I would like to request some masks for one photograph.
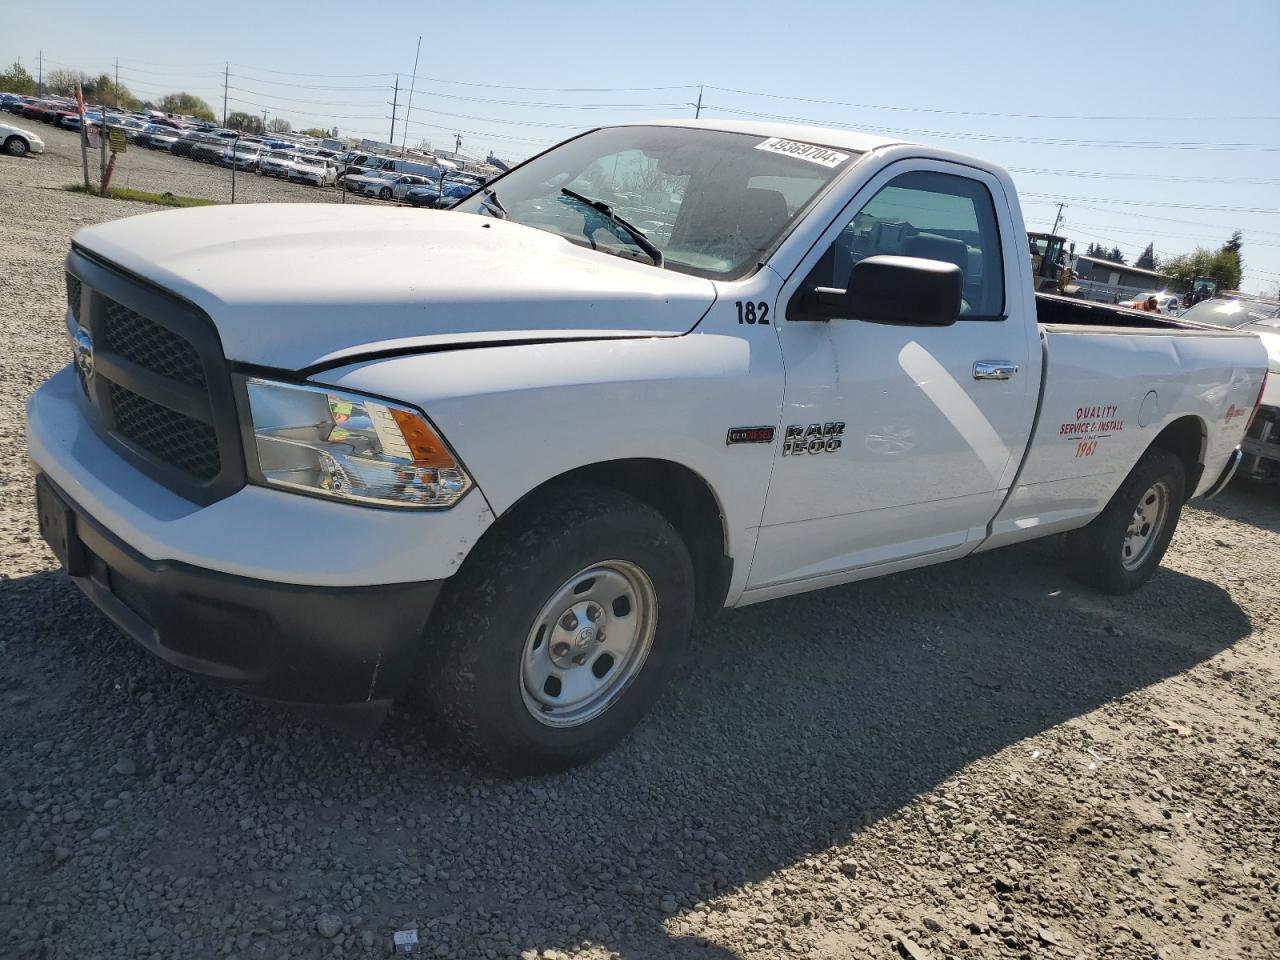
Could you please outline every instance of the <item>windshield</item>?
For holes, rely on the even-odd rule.
[[[574,243],[644,263],[653,263],[640,242],[605,213],[562,193],[565,188],[607,208],[639,229],[663,254],[666,269],[726,280],[748,274],[779,241],[818,192],[857,159],[855,152],[763,136],[679,127],[635,126],[599,129],[561,145],[493,181],[489,185],[512,221],[558,234]],[[481,191],[453,209],[485,215],[487,193]]]
[[[1197,304],[1182,314],[1181,319],[1224,327],[1234,328],[1248,323],[1275,317],[1280,313],[1280,304],[1261,300],[1235,299],[1210,299]]]

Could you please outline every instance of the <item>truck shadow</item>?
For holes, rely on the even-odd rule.
[[[1212,514],[1280,534],[1280,485],[1263,483],[1238,477],[1217,497],[1212,500],[1197,500],[1192,502],[1191,506]]]
[[[696,640],[683,676],[636,733],[604,760],[564,775],[511,782],[490,778],[417,713],[397,709],[374,741],[356,746],[311,724],[172,673],[133,647],[54,573],[0,583],[0,607],[10,622],[10,650],[39,679],[63,670],[62,695],[39,694],[40,708],[18,724],[53,722],[105,753],[96,764],[131,751],[156,774],[139,780],[133,816],[151,845],[144,861],[182,865],[217,836],[237,836],[239,818],[289,803],[292,841],[311,853],[284,864],[257,856],[253,869],[270,869],[292,899],[340,906],[347,877],[378,875],[357,913],[378,938],[415,923],[425,944],[446,943],[460,955],[575,948],[586,939],[626,957],[736,957],[730,948],[679,932],[681,915],[844,841],[977,760],[1209,659],[1250,633],[1249,620],[1218,586],[1165,569],[1143,590],[1119,601],[1077,588],[1062,578],[1058,543],[1047,540],[937,567],[728,612]],[[234,872],[195,883],[212,916],[246,895]],[[205,757],[201,780],[174,800],[175,757]],[[145,730],[156,731],[157,743],[137,742]]]

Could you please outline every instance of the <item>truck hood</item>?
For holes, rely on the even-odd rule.
[[[713,282],[592,251],[553,234],[506,221],[455,212],[333,204],[252,204],[185,209],[138,216],[85,228],[74,237],[78,247],[202,307],[217,325],[227,359],[294,370],[343,362],[369,353],[500,342],[595,338],[678,336],[692,329],[716,299]]]

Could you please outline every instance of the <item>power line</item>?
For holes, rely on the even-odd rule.
[[[1187,141],[1123,141],[968,133],[875,126],[870,124],[852,124],[829,120],[819,120],[772,114],[717,106],[711,108],[722,112],[745,117],[899,135],[986,142],[1020,143],[1053,146],[1072,146],[1111,149],[1249,151],[1273,152],[1280,151],[1280,144],[1227,143]]]
[[[1191,204],[1171,202],[1089,197],[1074,197],[1030,192],[1022,195],[1026,197],[1045,199],[1055,202],[1071,203],[1075,202],[1100,203],[1174,209],[1199,210],[1228,213],[1236,213],[1280,215],[1280,209],[1274,209],[1251,207]]]
[[[1176,175],[1113,173],[1094,171],[1065,170],[1045,168],[1007,167],[1010,172],[1033,175],[1049,175],[1067,177],[1094,179],[1136,180],[1141,181],[1215,184],[1280,185],[1280,178],[1228,177]]]
[[[1280,116],[1255,116],[1231,117],[1219,115],[1203,116],[1087,115],[1018,113],[965,110],[954,110],[939,108],[850,102],[779,94],[707,85],[706,89],[742,95],[860,109],[867,109],[955,116],[969,116],[1010,119],[1024,119],[1064,121],[1160,121],[1164,122],[1245,121],[1251,122],[1280,120]]]

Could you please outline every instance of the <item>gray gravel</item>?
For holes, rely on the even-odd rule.
[[[130,143],[125,153],[118,156],[110,186],[210,199],[228,203],[231,199],[231,169],[177,157]],[[23,172],[26,183],[59,188],[68,184],[83,182],[79,134],[4,114],[36,132],[46,143],[46,154],[31,159],[37,169]],[[320,188],[239,171],[235,175],[235,202],[379,202],[374,200],[360,201],[336,187]],[[100,153],[90,149],[89,162],[91,181],[97,185]]]
[[[1032,544],[954,564],[727,613],[698,641],[687,673],[639,731],[604,761],[566,775],[510,783],[486,778],[416,711],[399,709],[374,741],[354,744],[312,724],[177,674],[153,661],[110,626],[58,572],[37,534],[21,431],[21,404],[35,385],[63,363],[61,258],[76,227],[146,209],[47,189],[67,180],[55,155],[0,163],[0,300],[6,337],[0,359],[0,551],[0,957],[385,957],[395,930],[417,927],[421,954],[434,957],[1025,957],[1212,958],[1280,956],[1280,602],[1280,500],[1275,491],[1236,485],[1217,502],[1188,509],[1162,572],[1138,595],[1112,600],[1063,579],[1057,542]],[[181,161],[153,158],[172,165],[173,193],[192,193]]]

